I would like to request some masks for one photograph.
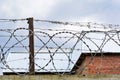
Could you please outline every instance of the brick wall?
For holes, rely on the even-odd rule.
[[[111,54],[107,55],[100,56],[102,55],[93,56],[95,57],[91,58],[90,54],[89,56],[88,54],[80,66],[79,70],[78,68],[77,70],[77,74],[120,74],[120,55],[112,55],[114,54],[110,55]]]

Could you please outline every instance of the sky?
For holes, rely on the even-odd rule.
[[[74,21],[87,22],[91,22],[106,23],[119,24],[120,22],[120,5],[120,0],[11,0],[0,0],[0,18],[22,18],[33,17],[39,19],[59,20],[62,21]]]

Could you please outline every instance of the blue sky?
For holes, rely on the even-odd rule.
[[[119,24],[120,22],[120,4],[119,6],[120,0],[11,0],[1,0],[0,3],[0,18],[21,18],[32,17],[42,19],[56,20],[69,21],[73,21],[90,22],[107,23]]]

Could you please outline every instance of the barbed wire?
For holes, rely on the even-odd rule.
[[[75,66],[78,68],[80,67],[80,66],[76,64],[78,57],[84,52],[89,52],[91,59],[92,60],[88,61],[88,64],[84,65],[82,69],[80,69],[81,71],[87,67],[92,61],[94,57],[95,57],[97,53],[101,53],[102,56],[105,56],[102,53],[106,52],[104,49],[104,48],[109,42],[113,41],[115,46],[116,44],[119,48],[120,46],[120,38],[119,33],[120,35],[119,25],[106,25],[88,22],[89,23],[71,22],[52,21],[48,20],[38,20],[36,19],[33,21],[38,22],[46,22],[54,24],[65,25],[65,26],[68,25],[76,26],[85,27],[91,28],[90,30],[85,30],[79,31],[75,30],[59,29],[49,29],[35,28],[35,30],[34,32],[27,28],[22,28],[22,27],[14,29],[0,29],[0,37],[0,41],[3,41],[3,43],[0,43],[0,62],[1,60],[3,67],[2,65],[1,69],[6,70],[11,70],[12,72],[17,74],[20,75],[20,73],[16,71],[24,70],[25,73],[23,74],[28,74],[30,68],[32,68],[30,64],[29,68],[28,66],[25,68],[24,64],[23,67],[12,67],[13,63],[12,66],[10,63],[14,62],[23,61],[27,61],[27,63],[25,64],[29,65],[29,57],[23,56],[22,58],[18,55],[21,58],[14,58],[11,60],[8,59],[10,58],[9,56],[13,54],[15,55],[23,53],[29,55],[29,45],[28,40],[30,36],[34,35],[35,39],[35,47],[34,45],[35,51],[35,63],[34,63],[37,68],[34,70],[37,72],[42,72],[40,71],[60,74],[65,74],[65,72],[67,72],[71,73],[75,71],[71,71],[74,65]],[[28,20],[27,18],[25,19],[0,19],[0,22],[12,22]],[[92,28],[98,28],[108,29],[110,30],[92,30]],[[27,34],[20,34],[18,33],[23,31],[27,32],[25,33]],[[47,31],[54,32],[52,31],[56,31],[53,33],[48,33]],[[43,65],[40,60],[45,61]],[[63,64],[64,66],[60,68],[59,66]],[[27,33],[29,32],[33,33],[30,35]],[[44,57],[40,57],[41,54]],[[20,50],[22,47],[23,51]],[[13,42],[13,43],[10,42],[14,41]],[[101,37],[99,36],[102,35]],[[96,54],[91,54],[94,53]],[[77,57],[76,55],[77,53]]]
[[[102,24],[98,23],[86,22],[68,22],[60,21],[46,20],[34,19],[35,22],[45,22],[55,24],[69,25],[76,26],[85,27],[92,28],[96,28],[109,29],[120,29],[120,25],[119,24],[115,25],[117,24],[113,25],[115,24]],[[29,18],[26,18],[22,19],[0,19],[0,22],[10,22],[23,21],[27,21],[28,19]]]
[[[0,22],[12,22],[21,21],[25,21],[29,19],[27,18],[23,18],[25,19],[0,19]]]
[[[55,24],[69,25],[74,26],[84,27],[91,28],[95,28],[108,29],[120,29],[120,25],[116,24],[118,25],[110,24],[102,24],[89,22],[65,22],[59,21],[45,20],[36,19],[33,21],[40,22],[45,22]]]

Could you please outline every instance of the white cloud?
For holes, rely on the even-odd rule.
[[[51,1],[47,0],[15,0],[9,1],[11,0],[6,0],[2,2],[1,1],[0,6],[1,14],[4,14],[4,16],[11,17],[18,17],[16,18],[20,17],[24,17],[33,16],[33,17],[38,16],[36,17],[43,16],[44,17],[48,15],[51,10],[58,2],[58,0],[49,0]]]
[[[85,22],[102,22],[103,24],[103,21],[101,19],[101,15],[97,14],[92,14],[94,15],[89,15],[84,17],[84,16],[80,18],[80,21]]]
[[[112,2],[119,3],[120,3],[120,0],[112,0]]]

